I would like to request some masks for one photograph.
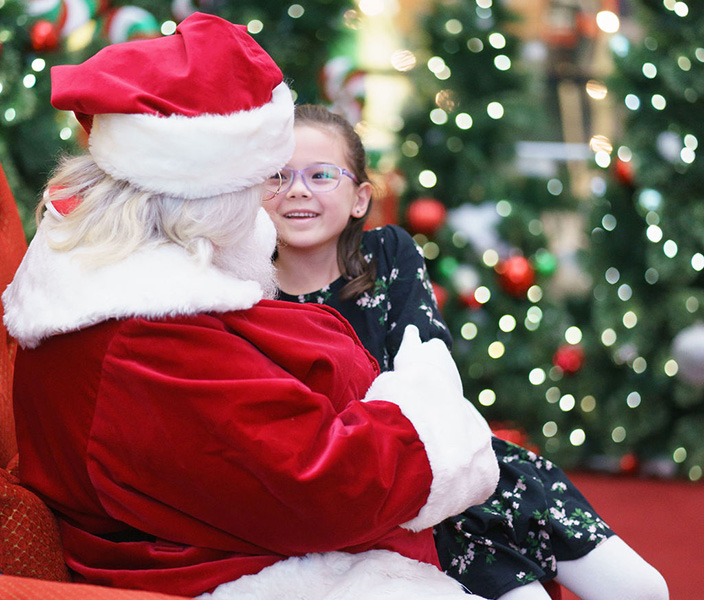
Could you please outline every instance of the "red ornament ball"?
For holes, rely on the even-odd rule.
[[[447,210],[445,206],[437,199],[426,197],[422,197],[412,201],[406,212],[406,219],[409,227],[413,233],[421,233],[430,236],[434,235],[446,222]]]
[[[632,163],[617,158],[614,169],[616,179],[621,183],[625,185],[632,186],[634,185],[634,171]]]
[[[539,453],[539,449],[531,440],[528,434],[523,428],[517,427],[514,423],[510,422],[493,421],[489,423],[492,433],[498,438],[515,444],[535,453]]]
[[[476,298],[475,294],[475,290],[470,290],[458,293],[458,298],[462,305],[473,310],[479,310],[483,305]]]
[[[448,298],[448,293],[446,289],[440,285],[434,282],[431,282],[433,290],[438,307],[441,312]]]
[[[503,289],[508,293],[514,296],[523,296],[527,291],[535,282],[535,271],[530,262],[524,256],[514,256],[499,262],[495,268],[499,282]]]
[[[563,345],[557,349],[553,357],[553,364],[562,370],[565,374],[570,375],[574,374],[580,370],[584,363],[584,352],[581,346],[577,345]]]
[[[53,24],[46,20],[38,20],[32,27],[30,33],[30,38],[33,49],[38,52],[50,51],[56,49],[59,44],[59,29]]]
[[[493,434],[497,437],[501,439],[523,447],[527,445],[529,439],[525,430],[518,428],[511,422],[491,422],[490,427]]]
[[[621,457],[619,466],[621,470],[625,473],[635,473],[639,466],[639,462],[637,457],[632,454],[626,454]]]

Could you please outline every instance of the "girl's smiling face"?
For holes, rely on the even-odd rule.
[[[371,194],[371,185],[367,183],[357,184],[350,177],[343,175],[336,189],[326,192],[311,192],[304,183],[300,174],[296,174],[289,189],[264,202],[264,206],[275,224],[280,242],[288,249],[305,250],[327,250],[336,257],[338,239],[351,217],[360,217],[366,212]],[[350,170],[346,155],[345,141],[340,135],[326,128],[302,125],[295,127],[295,152],[286,167],[296,170],[320,164],[331,164]]]

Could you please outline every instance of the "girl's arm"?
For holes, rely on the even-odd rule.
[[[389,317],[387,323],[386,348],[392,358],[398,351],[406,326],[414,325],[418,328],[421,340],[425,341],[436,338],[441,339],[450,349],[452,345],[452,338],[439,310],[421,250],[407,231],[397,226],[387,226],[381,232],[382,237],[377,256],[379,275],[388,270],[387,292],[390,304]]]

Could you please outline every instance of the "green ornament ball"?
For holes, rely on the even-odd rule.
[[[450,279],[458,267],[459,264],[457,259],[451,256],[446,256],[439,260],[438,267],[440,272],[443,276]]]
[[[548,276],[553,274],[557,267],[557,259],[555,255],[546,250],[541,250],[536,253],[533,259],[534,267],[537,273],[544,276]]]

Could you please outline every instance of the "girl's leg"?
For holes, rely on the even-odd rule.
[[[511,590],[508,592],[500,596],[497,600],[550,600],[550,596],[539,581],[533,581],[533,582]]]
[[[612,536],[600,544],[586,555],[578,559],[566,561],[558,561],[556,580],[562,585],[583,600],[668,600],[669,594],[666,583],[661,574],[641,557],[618,536]]]

